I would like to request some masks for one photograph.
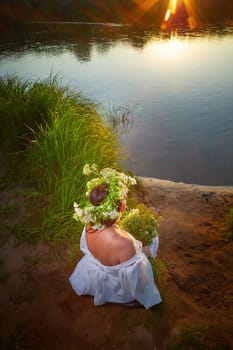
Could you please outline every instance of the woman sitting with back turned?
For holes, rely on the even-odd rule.
[[[78,263],[69,280],[75,292],[79,295],[90,295],[94,296],[94,305],[100,305],[107,303],[118,303],[129,306],[143,306],[147,309],[161,302],[160,294],[154,283],[154,278],[150,262],[147,258],[151,253],[150,247],[142,247],[142,244],[127,232],[123,230],[117,225],[117,221],[126,208],[126,201],[129,185],[136,184],[136,180],[133,178],[110,168],[103,169],[99,172],[94,164],[92,166],[86,165],[84,168],[84,174],[89,175],[93,173],[98,176],[88,182],[86,195],[87,199],[79,205],[74,203],[76,217],[85,224],[81,238],[80,247],[85,256]],[[151,254],[156,255],[156,250]],[[157,246],[153,248],[157,250]]]

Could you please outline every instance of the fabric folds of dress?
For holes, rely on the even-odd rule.
[[[86,241],[86,231],[84,226],[80,243],[80,248],[84,255],[78,263],[69,279],[69,280],[74,291],[79,295],[90,295],[94,296],[94,305],[102,305],[105,303],[128,303],[134,300],[136,300],[143,305],[147,309],[161,302],[160,294],[154,282],[154,278],[152,269],[150,263],[145,255],[142,251],[142,244],[133,238],[136,251],[136,255],[127,261],[114,266],[106,266],[100,263],[91,253],[88,249]]]

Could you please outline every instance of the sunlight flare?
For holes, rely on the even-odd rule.
[[[167,22],[169,20],[170,16],[175,14],[176,12],[177,4],[177,0],[170,0],[168,6],[164,19]]]
[[[196,25],[195,17],[196,7],[195,3],[191,0],[170,0],[166,9],[165,15],[164,16],[162,26],[161,24],[162,29],[167,29],[171,25],[175,23],[186,23],[191,27],[195,27]]]
[[[177,4],[177,0],[171,0],[170,3],[170,9],[172,14],[175,14],[176,12]]]
[[[170,17],[171,13],[170,9],[167,9],[164,20],[167,22]]]

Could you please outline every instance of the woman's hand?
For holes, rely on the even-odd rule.
[[[148,257],[152,256],[151,255],[150,247],[148,245],[143,247],[142,248],[142,252]]]

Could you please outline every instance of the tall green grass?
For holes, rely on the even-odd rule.
[[[14,160],[13,166],[31,185],[35,186],[46,199],[46,205],[43,209],[43,226],[47,234],[47,238],[62,238],[72,232],[73,221],[71,225],[73,211],[72,204],[75,200],[79,201],[84,191],[85,179],[82,173],[83,166],[87,163],[96,163],[99,167],[116,166],[119,156],[119,150],[116,137],[111,128],[106,125],[101,117],[97,112],[97,106],[91,101],[78,94],[60,86],[56,77],[51,77],[45,81],[23,82],[15,77],[0,78],[0,103],[1,141],[2,148],[10,160]]]
[[[37,130],[38,126],[48,121],[50,113],[62,100],[66,90],[58,87],[57,79],[54,77],[50,77],[47,81],[43,82],[38,81],[34,83],[31,83],[27,81],[22,81],[15,76],[9,76],[0,78],[0,119],[2,127],[0,133],[1,139],[4,149],[8,152],[20,152],[31,139],[31,130]]]

